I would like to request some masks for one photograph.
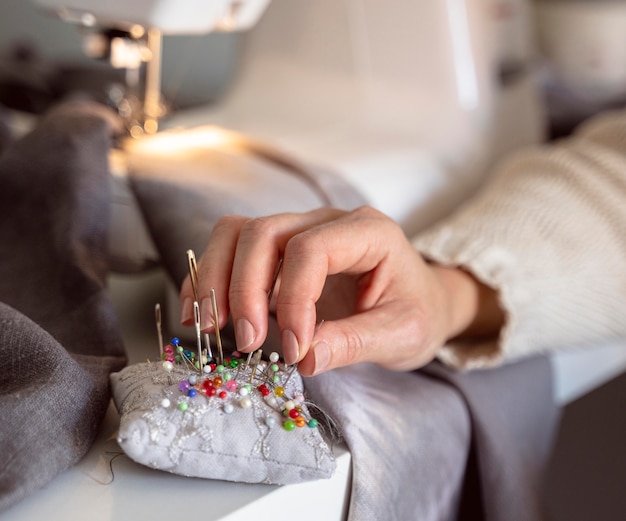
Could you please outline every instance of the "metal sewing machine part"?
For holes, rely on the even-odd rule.
[[[91,58],[108,62],[113,69],[123,70],[124,82],[104,86],[106,100],[124,119],[130,138],[144,138],[157,133],[162,119],[169,111],[161,91],[162,35],[199,35],[214,32],[242,31],[251,28],[259,19],[271,0],[112,0],[105,2],[98,0],[32,0],[42,10],[78,27],[81,32],[83,53]],[[110,162],[112,173],[112,215],[110,249],[113,270],[121,272],[137,272],[158,263],[158,255],[147,230],[137,203],[128,185],[128,153],[124,143],[111,151]]]
[[[159,119],[167,112],[161,94],[161,42],[163,34],[200,34],[217,31],[235,31],[248,29],[256,23],[268,4],[269,0],[147,0],[136,1],[114,0],[103,2],[96,0],[35,0],[37,5],[65,21],[78,25],[83,31],[83,51],[89,57],[108,60],[111,66],[125,71],[125,85],[123,89],[113,87],[108,93],[110,102],[124,118],[131,136],[136,137],[157,132]]]

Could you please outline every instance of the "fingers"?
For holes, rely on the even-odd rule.
[[[301,214],[286,214],[254,219],[232,215],[222,217],[216,224],[211,234],[208,246],[198,263],[198,290],[201,309],[202,328],[205,332],[213,330],[213,315],[209,295],[212,287],[215,291],[216,301],[219,312],[219,328],[224,326],[230,313],[233,319],[238,350],[249,351],[260,347],[267,334],[268,306],[268,295],[275,277],[277,265],[285,249],[285,245],[290,238],[304,230],[335,218],[344,212],[335,209],[325,208]],[[188,325],[193,324],[193,294],[189,277],[184,281],[180,294],[182,310],[181,323]],[[310,320],[315,321],[314,314]]]
[[[260,347],[266,337],[269,308],[268,297],[274,280],[279,259],[283,258],[280,290],[277,296],[277,314],[280,318],[280,303],[285,285],[284,273],[286,257],[286,246],[293,237],[311,228],[332,220],[342,213],[337,210],[327,208],[301,214],[282,214],[274,216],[249,220],[241,227],[232,268],[229,296],[230,308],[235,328],[237,348],[245,352]],[[313,325],[315,321],[315,310],[314,306],[300,307],[301,323]],[[283,350],[287,346],[286,360],[290,358],[295,340],[293,332],[284,331],[282,327]],[[323,287],[325,275],[311,278],[312,293],[319,293]]]
[[[213,318],[208,295],[214,287],[219,311],[219,327],[224,327],[229,313],[232,317],[238,350],[248,352],[261,346],[267,335],[269,306],[268,298],[280,259],[282,263],[279,287],[275,292],[277,321],[280,329],[284,361],[288,364],[299,362],[300,372],[306,376],[353,363],[369,361],[395,369],[411,369],[427,363],[444,340],[431,333],[443,330],[431,310],[441,308],[427,276],[428,269],[396,223],[378,211],[364,207],[351,212],[327,208],[301,214],[283,214],[253,219],[237,216],[223,217],[215,226],[207,248],[199,263],[199,292],[203,328],[211,331]],[[338,274],[351,281],[350,298],[336,300],[345,313],[332,313],[338,320],[328,321],[315,335],[315,325],[318,320],[316,308],[329,277]],[[191,322],[191,285],[188,278],[182,286],[183,322]]]
[[[236,253],[238,237],[241,229],[247,221],[246,217],[234,215],[229,215],[221,218],[216,224],[212,231],[208,246],[198,263],[198,290],[200,305],[202,327],[204,331],[214,330],[215,317],[213,315],[213,308],[210,296],[212,288],[215,292],[216,307],[219,313],[219,328],[225,327],[229,313],[229,300],[228,295],[232,272],[232,267]]]

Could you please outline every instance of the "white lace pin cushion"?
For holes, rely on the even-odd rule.
[[[167,362],[134,364],[111,376],[114,401],[121,417],[118,438],[122,450],[134,461],[149,467],[185,476],[254,483],[289,484],[331,477],[336,467],[334,456],[315,419],[311,418],[304,402],[302,380],[297,371],[287,379],[286,385],[263,383],[257,374],[254,385],[249,385],[251,368],[227,371],[223,367],[207,366],[203,374],[193,368]]]

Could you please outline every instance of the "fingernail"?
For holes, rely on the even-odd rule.
[[[237,321],[236,330],[235,332],[237,348],[241,350],[244,350],[250,346],[254,341],[256,337],[256,332],[252,324],[245,318],[242,318]]]
[[[330,347],[326,342],[320,341],[312,346],[311,349],[313,353],[314,358],[314,362],[313,375],[319,374],[327,369],[329,365],[331,352]]]
[[[297,339],[294,333],[290,330],[284,330],[281,336],[283,355],[284,361],[286,365],[291,365],[297,362],[299,357],[299,348]]]
[[[181,312],[181,323],[184,324],[188,323],[189,321],[193,321],[193,307],[191,298],[187,297],[183,301]]]
[[[214,324],[214,319],[212,309],[212,303],[210,298],[206,298],[202,300],[200,307],[201,315],[201,325],[203,330],[213,328]]]

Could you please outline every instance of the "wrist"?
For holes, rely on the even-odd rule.
[[[448,325],[446,333],[446,339],[459,338],[485,338],[497,336],[504,322],[504,314],[499,304],[497,291],[480,282],[468,272],[460,268],[447,267],[433,264],[432,269],[442,285],[446,294]]]

